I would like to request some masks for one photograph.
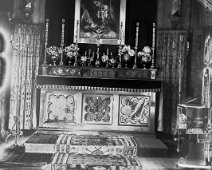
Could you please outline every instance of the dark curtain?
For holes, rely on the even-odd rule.
[[[177,109],[177,105],[180,101],[179,100],[179,76],[181,73],[181,82],[180,86],[181,90],[181,102],[185,98],[186,94],[186,81],[187,69],[186,71],[187,63],[187,53],[186,49],[187,39],[187,31],[163,30],[157,32],[157,48],[156,61],[156,65],[158,69],[158,78],[163,81],[163,88],[162,95],[161,99],[163,99],[163,109],[160,105],[159,121],[161,118],[163,121],[163,127],[165,132],[174,133],[176,126]],[[181,65],[180,63],[181,60]]]

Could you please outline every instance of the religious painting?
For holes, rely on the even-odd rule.
[[[150,120],[150,102],[151,104],[150,96],[143,95],[141,96],[134,96],[124,95],[120,95],[119,114],[119,125],[130,125],[145,126],[149,126]]]
[[[47,123],[56,122],[73,123],[75,123],[74,108],[75,105],[74,100],[74,96],[70,94],[50,94],[48,95],[47,106],[47,112],[48,114]]]
[[[83,123],[94,124],[112,124],[112,120],[113,102],[113,95],[104,94],[106,95],[98,94],[83,94],[83,104],[82,117],[82,121]]]
[[[126,0],[75,0],[75,17],[74,34],[75,32],[74,38],[74,42],[81,43],[98,44],[96,43],[103,44],[108,44],[117,45],[120,43],[124,44],[125,36],[125,29],[126,7]]]

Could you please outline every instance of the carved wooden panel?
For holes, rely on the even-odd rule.
[[[62,94],[49,94],[47,104],[48,122],[56,122],[60,121],[67,122],[75,122],[74,111],[74,105],[75,107],[74,100],[74,96],[69,94],[70,95]]]
[[[82,121],[83,123],[96,124],[112,124],[112,118],[113,104],[113,100],[112,95],[106,94],[83,94],[83,106],[82,117]]]
[[[120,103],[119,120],[119,124],[122,125],[129,125],[148,126],[150,122],[150,105],[151,101],[150,100],[150,96],[134,96],[124,95],[120,95]]]

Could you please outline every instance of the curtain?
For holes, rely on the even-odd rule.
[[[167,132],[174,133],[176,128],[177,106],[180,102],[179,97],[179,87],[181,88],[181,102],[185,95],[187,69],[187,58],[186,60],[187,54],[186,50],[187,42],[187,31],[179,30],[180,31],[174,30],[157,30],[157,51],[156,65],[158,69],[158,78],[163,80],[163,85],[161,94],[160,98],[161,100],[159,108],[159,114],[158,119],[159,125],[159,129],[164,128],[163,130]],[[179,76],[181,73],[181,82],[180,87],[179,84]],[[163,120],[163,126],[160,124]],[[181,60],[181,66],[179,65]]]
[[[9,129],[14,129],[16,122],[19,129],[23,130],[24,129],[35,129],[37,124],[36,119],[36,102],[35,98],[36,96],[35,81],[36,75],[38,75],[39,64],[41,55],[41,33],[42,29],[41,26],[36,25],[22,24],[16,24],[14,29],[13,42],[13,50],[14,48],[12,59],[12,65],[10,95],[10,108],[9,125]]]

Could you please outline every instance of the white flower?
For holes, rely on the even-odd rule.
[[[134,56],[135,55],[135,51],[132,49],[128,52],[130,56]]]
[[[102,57],[102,61],[104,62],[108,61],[109,58],[107,57],[109,56],[104,54]]]
[[[62,52],[62,48],[59,48],[55,46],[51,46],[46,49],[47,54],[53,56],[57,56],[58,57]]]
[[[82,62],[86,62],[87,58],[86,56],[81,56],[81,60]]]
[[[148,46],[144,46],[143,51],[143,52],[147,53],[151,53],[151,48]]]

